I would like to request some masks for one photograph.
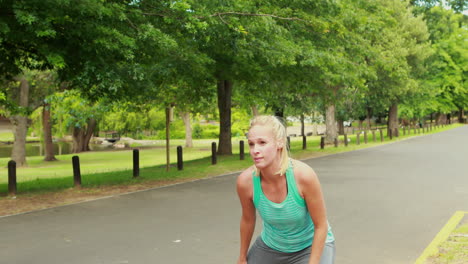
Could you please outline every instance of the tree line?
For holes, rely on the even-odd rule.
[[[467,26],[466,5],[465,1],[403,0],[304,0],[277,1],[177,0],[75,1],[67,0],[27,1],[5,0],[0,2],[0,100],[2,113],[9,117],[14,126],[15,140],[11,157],[20,165],[26,164],[24,149],[29,114],[42,105],[44,128],[49,127],[51,103],[62,104],[67,111],[61,114],[76,117],[75,121],[61,126],[70,129],[76,151],[86,150],[87,142],[98,124],[97,107],[137,107],[158,105],[167,110],[176,107],[185,121],[190,119],[190,114],[211,111],[215,103],[220,126],[218,154],[232,154],[231,130],[233,106],[249,109],[254,113],[260,108],[280,116],[301,116],[319,111],[325,116],[327,142],[332,142],[342,128],[343,120],[369,118],[373,116],[386,117],[389,131],[395,129],[401,121],[414,122],[426,117],[442,122],[447,115],[457,112],[462,120],[468,101],[468,89],[465,82],[467,69]],[[52,142],[51,132],[44,132],[45,142]]]

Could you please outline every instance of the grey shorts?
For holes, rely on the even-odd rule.
[[[247,261],[248,264],[308,264],[310,256],[311,251],[311,247],[308,247],[300,251],[291,253],[286,253],[282,252],[272,249],[266,245],[260,237],[258,237],[248,252]],[[335,257],[335,242],[326,243],[321,257],[320,264],[333,264]]]

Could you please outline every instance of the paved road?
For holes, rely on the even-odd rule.
[[[240,210],[235,192],[235,174],[178,185],[14,216],[0,218],[0,262],[16,264],[48,264],[52,263],[83,264],[161,263],[178,264],[186,263],[203,264],[215,264],[234,263],[237,256],[238,246],[238,222]],[[373,148],[314,159],[308,161],[316,170],[321,180],[326,198],[330,222],[337,238],[337,264],[373,263],[387,264],[408,264],[414,261],[456,210],[468,210],[468,125],[453,130],[433,135],[424,136]]]

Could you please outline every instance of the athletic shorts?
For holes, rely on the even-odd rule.
[[[266,245],[263,241],[260,236],[259,236],[251,247],[248,253],[247,260],[247,264],[308,264],[310,256],[311,251],[311,247],[308,247],[302,250],[297,252],[289,253],[282,252],[272,249]],[[321,258],[320,264],[333,264],[335,257],[335,251],[336,251],[334,242],[330,242],[325,244]]]

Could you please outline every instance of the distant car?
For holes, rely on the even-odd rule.
[[[347,127],[351,127],[352,125],[353,120],[348,120],[350,121],[343,121],[343,125]]]

